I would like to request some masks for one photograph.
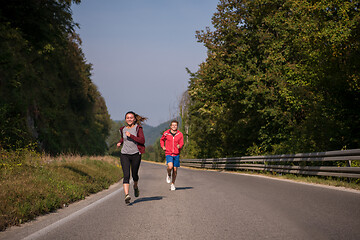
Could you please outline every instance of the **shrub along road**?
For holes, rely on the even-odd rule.
[[[0,239],[156,239],[339,239],[357,239],[360,235],[360,192],[311,185],[279,180],[270,178],[220,172],[195,170],[183,168],[179,169],[176,191],[170,191],[165,179],[165,166],[146,162],[142,162],[140,170],[140,197],[135,199],[131,190],[132,200],[130,205],[125,204],[121,184],[114,185],[109,189],[59,211],[19,227],[13,227],[0,234]]]

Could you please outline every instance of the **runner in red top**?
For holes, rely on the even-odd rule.
[[[163,134],[160,140],[160,144],[164,151],[165,151],[167,167],[167,175],[166,179],[167,183],[171,182],[171,186],[170,188],[173,192],[176,188],[175,187],[175,182],[177,175],[177,168],[180,167],[180,151],[184,144],[183,141],[183,135],[178,129],[178,122],[175,120],[173,120],[170,125],[170,129],[166,130]]]

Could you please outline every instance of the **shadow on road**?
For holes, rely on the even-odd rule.
[[[156,196],[154,197],[149,197],[139,198],[129,204],[128,205],[130,206],[137,203],[142,202],[152,201],[157,200],[162,200],[163,198],[163,196]]]
[[[184,190],[193,189],[193,187],[176,187],[176,191],[179,190]]]

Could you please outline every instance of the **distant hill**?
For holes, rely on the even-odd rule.
[[[169,128],[169,125],[171,121],[167,121],[155,127],[150,126],[145,124],[143,124],[143,128],[146,142],[145,145],[148,146],[153,145],[157,139],[161,137],[162,133],[167,129]]]
[[[146,147],[154,144],[161,136],[164,131],[169,128],[169,125],[171,121],[169,119],[169,121],[162,123],[159,125],[155,127],[150,126],[145,124],[142,124],[146,142],[145,143]],[[117,120],[113,120],[112,123],[112,127],[110,131],[110,135],[107,140],[108,146],[112,146],[114,149],[114,144],[119,140],[120,136],[119,132],[118,134],[118,129],[125,124],[123,119],[122,121]]]

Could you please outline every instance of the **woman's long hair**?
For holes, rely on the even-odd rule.
[[[141,125],[142,123],[143,122],[147,120],[148,118],[141,116],[132,111],[130,111],[126,113],[125,116],[125,120],[128,113],[129,114],[133,114],[135,118],[135,124]]]

